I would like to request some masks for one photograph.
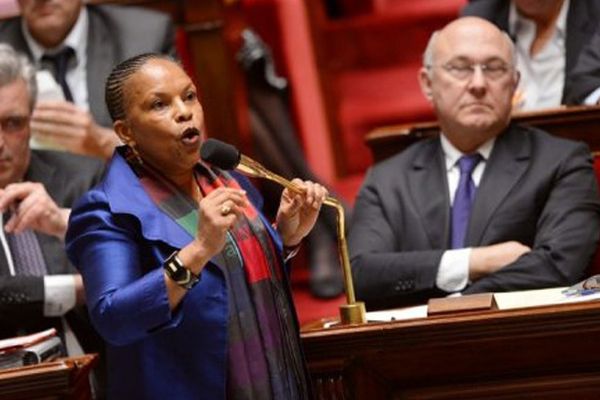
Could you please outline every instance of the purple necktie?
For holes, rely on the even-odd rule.
[[[46,267],[40,245],[35,234],[32,230],[28,229],[18,234],[8,233],[6,235],[7,241],[11,251],[16,274],[20,275],[37,276],[44,276],[46,273]]]
[[[452,249],[463,248],[470,215],[476,189],[472,177],[472,173],[475,168],[482,158],[480,154],[475,154],[462,156],[457,162],[460,170],[460,179],[455,194],[452,209],[452,218],[451,225],[452,229],[451,244]]]

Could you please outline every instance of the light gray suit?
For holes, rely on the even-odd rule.
[[[516,239],[533,250],[502,269],[467,286],[465,293],[520,290],[569,285],[580,280],[595,250],[600,230],[600,201],[589,149],[583,144],[554,137],[536,129],[511,125],[496,141],[477,191],[466,239],[467,247],[489,245]],[[395,307],[420,302],[447,294],[437,288],[435,283],[439,264],[444,251],[449,248],[450,207],[444,157],[438,137],[414,144],[401,153],[373,167],[368,174],[356,202],[349,237],[349,245],[357,298],[366,301],[369,308]]]
[[[89,17],[89,24],[87,54],[87,83],[90,111],[97,123],[109,127],[112,123],[105,102],[105,85],[106,79],[114,66],[118,63],[137,54],[152,52],[175,55],[174,38],[174,28],[170,17],[161,13],[137,7],[126,7],[111,5],[86,5]],[[16,17],[0,22],[0,41],[10,44],[18,51],[25,53],[31,58],[31,54],[23,35],[20,17]]]

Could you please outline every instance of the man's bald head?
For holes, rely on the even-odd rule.
[[[435,61],[435,53],[440,41],[443,43],[454,36],[472,32],[485,32],[486,36],[498,36],[498,43],[502,43],[502,46],[506,46],[507,50],[510,55],[510,62],[514,65],[515,55],[515,49],[514,44],[509,35],[505,32],[498,29],[495,25],[484,19],[477,17],[469,17],[460,18],[453,21],[440,30],[434,32],[431,36],[429,40],[423,56],[423,65],[428,66],[433,65]]]

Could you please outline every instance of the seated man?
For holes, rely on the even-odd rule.
[[[99,181],[103,168],[102,161],[60,152],[29,150],[29,123],[36,97],[35,70],[25,57],[19,55],[8,45],[0,43],[0,330],[0,339],[55,327],[65,341],[69,353],[86,352],[99,351],[97,337],[87,318],[81,277],[68,261],[64,247],[64,239],[71,204],[86,190]]]
[[[583,144],[557,138],[539,130],[510,123],[511,100],[520,78],[514,64],[514,45],[508,36],[488,21],[475,17],[464,17],[453,22],[432,36],[424,55],[424,64],[419,76],[423,91],[434,107],[441,129],[441,136],[416,143],[401,153],[373,167],[369,172],[358,196],[349,234],[349,244],[357,297],[366,302],[369,308],[396,307],[454,293],[471,293],[518,290],[570,285],[580,280],[595,250],[600,230],[600,202],[589,149]]]
[[[529,110],[559,106],[561,104],[581,103],[583,99],[575,99],[572,92],[579,89],[574,87],[572,80],[575,66],[586,43],[590,42],[600,19],[600,0],[471,0],[462,11],[462,15],[478,16],[489,20],[508,33],[516,44],[516,66],[521,75],[520,85],[514,100],[515,109]]]
[[[49,91],[51,99],[41,97],[32,116],[31,127],[36,142],[46,147],[57,148],[81,154],[105,158],[110,157],[118,140],[112,129],[112,124],[104,99],[104,84],[113,66],[131,56],[146,52],[157,52],[175,55],[173,23],[167,15],[137,7],[84,4],[83,0],[42,1],[34,0],[18,0],[22,16],[0,22],[0,42],[8,43],[18,51],[27,54],[37,68],[49,70],[57,81],[52,85],[46,85],[58,89]],[[55,91],[61,96],[56,99]]]

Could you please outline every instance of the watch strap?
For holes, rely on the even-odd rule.
[[[188,290],[194,287],[200,280],[200,276],[195,274],[182,263],[178,256],[178,251],[174,251],[164,262],[163,267],[168,277],[180,286]]]

